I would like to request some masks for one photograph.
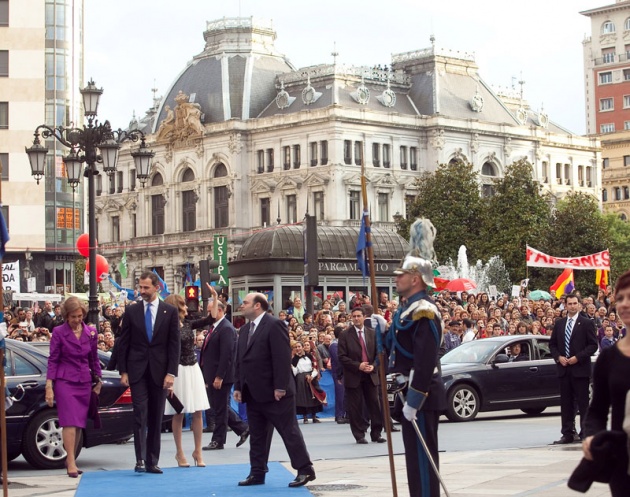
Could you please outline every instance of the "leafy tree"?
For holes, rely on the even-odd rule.
[[[507,166],[503,177],[494,181],[494,195],[488,199],[487,207],[484,211],[483,228],[481,235],[483,253],[487,258],[497,254],[503,261],[512,281],[519,281],[526,277],[526,263],[525,258],[527,244],[538,247],[547,229],[550,215],[549,198],[542,193],[542,188],[538,182],[533,179],[533,168],[527,160],[522,159]]]
[[[88,285],[84,284],[84,271],[85,273],[87,259],[82,257],[75,259],[75,288],[74,292],[79,293],[88,292]]]
[[[494,285],[499,293],[503,292],[504,293],[510,294],[512,285],[509,274],[502,259],[498,256],[491,257],[486,266],[487,270],[486,272],[488,285]]]
[[[434,173],[424,173],[416,182],[418,194],[414,202],[409,205],[407,211],[408,215],[398,225],[400,235],[407,239],[409,238],[409,227],[418,217],[430,219],[437,231],[434,247],[438,261],[456,260],[458,249],[462,244],[466,245],[471,261],[482,257],[478,249],[478,235],[483,203],[479,190],[478,175],[473,169],[473,165],[460,161],[454,161],[453,163],[439,165]]]
[[[630,223],[619,218],[618,214],[612,213],[605,213],[602,217],[607,229],[608,235],[608,246],[611,256],[611,272],[609,278],[609,284],[612,285],[617,278],[630,267]]]

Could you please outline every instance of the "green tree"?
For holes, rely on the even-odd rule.
[[[423,174],[416,182],[418,194],[414,202],[407,207],[408,216],[399,223],[399,234],[405,238],[409,239],[409,227],[417,217],[430,219],[437,231],[434,247],[438,261],[456,260],[459,247],[463,244],[467,246],[470,259],[475,260],[482,257],[478,247],[479,220],[483,209],[483,201],[480,195],[478,177],[471,164],[459,161],[448,164],[439,165],[435,172]]]
[[[618,214],[612,213],[604,213],[602,217],[607,228],[608,236],[608,247],[611,257],[611,272],[609,276],[609,284],[614,284],[614,281],[630,267],[630,223],[619,218]]]
[[[533,179],[533,170],[531,164],[523,158],[506,167],[504,176],[494,181],[494,195],[488,199],[487,206],[484,212],[483,229],[481,234],[482,248],[487,258],[497,254],[503,261],[513,283],[527,277],[525,255],[527,245],[540,246],[540,241],[547,229],[550,215],[550,206],[548,197],[542,193],[542,189],[539,183]]]
[[[80,257],[75,260],[75,292],[79,293],[88,292],[88,285],[84,284],[84,274],[86,267],[87,258]]]

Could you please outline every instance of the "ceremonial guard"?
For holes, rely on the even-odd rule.
[[[442,340],[442,326],[439,312],[432,299],[427,292],[427,287],[435,287],[431,262],[434,257],[433,244],[435,229],[430,220],[415,220],[410,230],[412,250],[403,260],[400,268],[394,271],[396,278],[396,289],[401,301],[386,337],[386,344],[389,354],[389,371],[396,374],[398,384],[404,387],[396,399],[398,414],[402,410],[401,422],[405,452],[409,492],[411,497],[440,497],[440,477],[438,471],[438,422],[440,414],[446,407],[445,392],[440,370],[439,351]]]

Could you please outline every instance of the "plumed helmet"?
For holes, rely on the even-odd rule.
[[[432,265],[431,261],[435,259],[435,253],[433,244],[437,231],[429,219],[417,219],[410,228],[410,238],[411,250],[403,259],[401,263],[401,267],[395,270],[393,274],[414,273],[418,273],[426,285],[435,288],[435,284]]]

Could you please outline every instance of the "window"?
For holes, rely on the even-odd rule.
[[[289,146],[284,146],[283,149],[283,166],[284,170],[289,170],[291,165],[291,147]]]
[[[599,84],[608,84],[612,83],[612,72],[608,71],[609,72],[605,72],[599,73]]]
[[[401,146],[400,149],[400,163],[401,169],[406,170],[408,167],[408,151],[407,153],[408,148],[405,146]]]
[[[565,183],[566,185],[570,185],[571,183],[570,179],[571,175],[571,165],[569,164],[565,164],[564,167],[564,173]]]
[[[624,121],[624,130],[630,130],[630,121]]]
[[[606,48],[602,49],[602,62],[605,63],[611,63],[615,62],[615,49],[616,48],[612,47],[610,48]]]
[[[378,197],[377,199],[378,205],[379,221],[384,222],[390,222],[389,215],[389,197],[388,193],[378,193]]]
[[[196,203],[198,200],[198,196],[194,190],[182,191],[182,231],[187,232],[194,231],[196,228]]]
[[[621,200],[621,188],[619,187],[615,187],[614,190],[614,200],[618,201]]]
[[[136,187],[136,170],[132,168],[129,172],[129,191],[131,192],[135,191]]]
[[[495,168],[493,163],[489,162],[485,162],[482,167],[481,174],[485,176],[492,176],[492,177],[496,176]]]
[[[602,28],[602,34],[607,34],[614,33],[615,31],[615,26],[613,22],[611,21],[607,21],[603,23]]]
[[[602,98],[604,99],[600,99],[600,111],[605,111],[614,110],[614,102],[613,98]]]
[[[132,215],[131,213],[131,226],[132,238],[136,238],[137,236],[137,216],[134,212]]]
[[[615,131],[615,124],[613,123],[608,123],[600,125],[600,132],[603,133],[610,133]]]
[[[562,180],[562,164],[560,163],[556,163],[556,175],[555,175],[557,183],[561,184]]]
[[[605,189],[603,189],[602,192],[602,201],[605,202],[608,200],[607,190]]]
[[[5,205],[1,205],[3,206],[0,206],[0,209],[4,218],[6,224],[7,230],[10,229],[9,222],[9,206]]]
[[[296,195],[287,195],[286,199],[287,199],[286,209],[287,219],[287,223],[292,224],[297,222],[297,203]]]
[[[624,80],[626,81],[630,80],[630,69],[625,69],[623,70]]]
[[[2,175],[1,177],[2,181],[8,181],[9,179],[9,154],[7,153],[0,153],[0,162],[2,169]]]
[[[116,178],[114,174],[110,174],[109,177],[109,194],[114,194],[116,190],[115,188],[116,182]]]
[[[383,165],[385,168],[389,168],[391,164],[390,144],[384,144],[383,147]]]
[[[324,219],[324,192],[313,192],[313,198],[314,214],[318,220]]]
[[[583,165],[579,165],[578,168],[578,180],[579,186],[584,186],[584,167]]]
[[[0,26],[8,26],[9,24],[9,4],[8,0],[0,0]]]
[[[116,192],[118,193],[122,193],[123,189],[123,173],[122,171],[118,171],[116,172],[117,182],[117,188]]]
[[[311,142],[309,146],[310,161],[310,165],[312,166],[316,166],[318,162],[318,143],[316,142]]]
[[[227,186],[214,187],[214,190],[215,220],[215,228],[227,227],[229,223],[229,192]]]
[[[418,170],[417,149],[416,147],[410,147],[409,151],[410,153],[410,168],[413,172]]]
[[[490,197],[494,196],[495,193],[494,186],[489,184],[485,184],[483,185],[482,186],[482,196],[487,198]]]
[[[0,50],[0,77],[8,77],[9,75],[9,54],[8,50]]]
[[[542,173],[543,183],[548,183],[549,181],[549,166],[547,162],[543,160],[542,165]]]
[[[323,165],[327,165],[328,159],[328,142],[326,141],[322,141],[320,142],[321,156],[321,164]]]
[[[264,172],[264,162],[265,154],[264,150],[258,150],[257,153],[257,171],[259,174]]]
[[[630,189],[628,186],[624,186],[623,189],[623,199],[626,200],[630,200]]]
[[[274,168],[274,149],[271,148],[266,150],[267,164],[267,172],[273,172]]]
[[[344,163],[348,165],[352,163],[352,142],[349,140],[344,140]]]
[[[624,25],[624,30],[630,30],[630,18],[629,18],[625,20]]]
[[[380,167],[380,144],[378,143],[374,143],[372,144],[372,148],[373,166],[376,167]]]
[[[163,185],[163,178],[161,174],[160,173],[156,173],[153,177],[151,181],[151,186],[159,186]]]
[[[294,145],[293,148],[293,165],[294,169],[298,169],[300,167],[301,163],[301,152],[300,145]]]
[[[112,242],[119,242],[120,240],[120,217],[118,216],[112,216],[111,221],[112,219],[112,234],[111,238]]]
[[[630,156],[627,155],[623,157],[624,166],[626,167],[630,165]]]
[[[165,206],[166,202],[162,194],[151,195],[151,208],[152,218],[151,220],[152,228],[151,235],[159,235],[164,233],[165,229]]]
[[[587,166],[586,169],[586,186],[591,187],[592,185],[592,168],[591,166]]]
[[[0,129],[8,129],[9,125],[9,103],[7,102],[0,102]]]
[[[96,181],[95,188],[96,195],[99,196],[102,194],[102,182],[103,176],[101,175],[99,175],[95,177]]]
[[[410,213],[411,210],[415,203],[416,199],[416,195],[409,194],[405,194],[405,218],[409,218],[411,214]]]
[[[361,211],[360,206],[360,191],[350,191],[349,196],[349,219],[354,220],[360,220],[360,215]]]
[[[629,108],[630,106],[630,95],[624,95],[623,98],[623,108]]]
[[[261,198],[260,201],[261,226],[266,227],[270,225],[270,198]]]
[[[354,152],[355,164],[358,165],[362,165],[363,153],[363,142],[361,141],[355,141],[354,144]]]

